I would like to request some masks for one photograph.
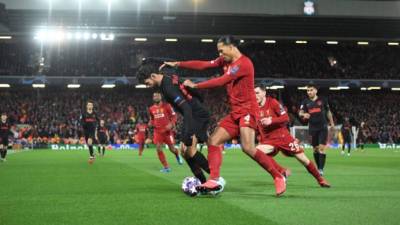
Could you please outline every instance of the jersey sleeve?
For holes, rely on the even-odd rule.
[[[243,64],[233,66],[233,67],[228,69],[228,71],[221,76],[216,78],[201,82],[196,85],[197,88],[202,89],[219,87],[224,85],[230,82],[230,81],[238,79],[247,75],[251,73],[251,68],[249,64],[247,63],[241,63]]]
[[[300,106],[300,110],[302,110],[307,113],[308,112],[307,103],[306,105],[306,100],[303,100]]]
[[[218,57],[217,59],[209,61],[192,60],[190,61],[182,61],[178,63],[178,67],[182,68],[198,70],[202,70],[210,68],[214,68],[219,67],[223,65],[223,57]]]
[[[326,111],[326,112],[330,111],[330,107],[327,99],[323,99],[323,104],[324,108]]]
[[[273,116],[271,125],[281,125],[286,123],[289,122],[289,118],[287,113],[282,104],[281,104],[276,100],[274,98],[273,102],[273,106],[272,110],[274,111],[276,115],[279,115],[276,117],[274,117]]]

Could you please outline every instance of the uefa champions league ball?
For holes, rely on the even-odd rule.
[[[195,177],[185,177],[182,183],[182,191],[186,194],[193,197],[198,195],[198,190],[197,192],[196,187],[201,185],[201,183],[199,179]]]

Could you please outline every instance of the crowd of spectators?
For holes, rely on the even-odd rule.
[[[198,59],[213,59],[218,56],[215,44],[182,42],[174,43],[143,43],[137,44],[116,41],[110,42],[76,42],[48,45],[41,45],[33,42],[21,43],[0,43],[0,75],[34,75],[41,74],[51,76],[132,76],[143,57],[157,57],[181,60]],[[399,79],[400,71],[400,51],[399,47],[383,46],[359,46],[352,44],[343,44],[332,46],[321,44],[298,45],[291,43],[279,43],[272,45],[249,43],[245,42],[240,49],[254,61],[256,77],[283,78],[307,78],[332,79],[336,78],[349,79]],[[211,76],[221,71],[215,70],[203,72],[193,72],[183,71],[183,73],[192,76]]]
[[[100,119],[104,119],[111,133],[111,143],[133,143],[133,132],[135,125],[139,119],[148,123],[147,109],[152,103],[152,90],[122,87],[116,89],[108,90],[97,88],[86,88],[78,90],[58,89],[47,88],[43,90],[34,90],[30,88],[23,88],[16,90],[0,91],[0,100],[1,110],[7,112],[10,119],[18,128],[14,135],[15,139],[31,143],[59,143],[72,144],[83,143],[82,132],[79,122],[79,118],[85,106],[87,99],[95,102],[95,109]],[[330,104],[336,124],[341,124],[344,118],[349,118],[355,127],[360,127],[361,122],[365,124],[361,130],[366,137],[367,143],[400,143],[400,122],[399,118],[400,106],[397,102],[400,97],[399,93],[381,91],[373,92],[352,91],[326,92],[322,91],[321,95],[327,98]],[[210,133],[216,126],[218,121],[230,111],[226,100],[225,89],[216,89],[203,92],[204,102],[211,113]],[[297,115],[300,103],[306,97],[305,93],[294,89],[286,89],[279,92],[269,92],[287,107],[290,114],[291,121],[290,125],[305,125]],[[178,118],[177,131],[181,128],[181,118]]]

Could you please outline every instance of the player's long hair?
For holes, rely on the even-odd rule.
[[[162,58],[145,58],[147,59],[143,59],[142,63],[138,70],[136,74],[137,81],[142,84],[144,84],[144,81],[148,78],[149,78],[152,73],[157,73],[170,77],[174,80],[176,80],[173,78],[178,78],[177,81],[179,85],[183,83],[183,81],[179,77],[178,69],[174,67],[166,66],[159,70],[159,67],[166,61],[175,61],[177,60]],[[185,88],[190,94],[198,99],[202,102],[203,98],[201,94],[196,90],[192,88],[186,87]],[[158,86],[154,88],[158,89]]]

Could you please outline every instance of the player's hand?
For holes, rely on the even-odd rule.
[[[308,113],[304,113],[303,116],[304,119],[309,119],[310,118],[310,114]]]
[[[159,68],[159,70],[162,70],[165,66],[176,67],[178,66],[179,62],[164,62]]]
[[[191,88],[195,88],[196,86],[196,84],[190,80],[185,80],[183,83],[183,85]]]
[[[165,127],[165,131],[169,131],[173,129],[174,127],[175,126],[171,123],[170,123]]]
[[[266,117],[261,119],[261,124],[264,126],[268,126],[272,124],[272,117]]]

